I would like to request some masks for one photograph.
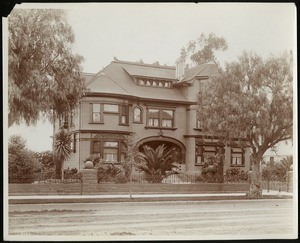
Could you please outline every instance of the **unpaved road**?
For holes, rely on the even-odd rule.
[[[293,231],[293,217],[292,200],[285,199],[277,200],[245,200],[203,201],[193,202],[189,201],[159,202],[124,202],[102,203],[75,203],[23,205],[9,205],[9,235],[51,236],[98,236],[97,239],[107,236],[129,237],[141,236],[146,238],[152,236],[168,236],[174,239],[178,236],[191,237],[201,239],[211,236],[222,239],[228,237],[265,238],[289,238]]]

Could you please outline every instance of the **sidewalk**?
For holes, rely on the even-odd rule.
[[[41,195],[19,196],[9,196],[9,204],[26,204],[57,203],[70,203],[74,202],[78,203],[101,202],[109,202],[132,201],[152,201],[189,200],[197,201],[198,200],[223,200],[242,199],[246,199],[245,193],[205,193],[201,194],[133,194],[130,198],[130,194],[112,195]],[[267,190],[263,190],[263,198],[292,198],[293,194],[290,192],[281,192],[270,190],[268,193]]]

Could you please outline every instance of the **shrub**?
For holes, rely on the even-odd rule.
[[[108,182],[125,183],[125,178],[127,183],[127,179],[125,176],[124,172],[118,167],[112,164],[102,164],[98,166],[97,175],[98,184],[100,182]]]
[[[240,180],[240,173],[241,173],[239,169],[234,167],[233,168],[227,169],[225,174],[226,180],[226,181],[231,182],[236,182]]]
[[[36,162],[32,152],[26,149],[25,141],[22,137],[18,136],[11,136],[9,140],[8,153],[9,179],[9,183],[32,183],[34,180],[34,174]]]
[[[68,169],[70,168],[64,170],[64,179],[77,179],[79,176],[77,168]]]

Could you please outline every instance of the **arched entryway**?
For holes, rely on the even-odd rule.
[[[164,144],[167,150],[174,148],[175,149],[173,158],[175,163],[180,164],[185,164],[186,150],[186,149],[183,143],[173,138],[169,137],[154,136],[152,137],[148,137],[140,140],[137,144],[141,153],[143,150],[143,145],[147,145],[154,149],[163,144]]]

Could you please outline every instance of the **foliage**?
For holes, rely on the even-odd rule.
[[[78,179],[80,176],[78,172],[77,168],[74,168],[70,169],[68,168],[64,170],[64,179]]]
[[[53,152],[51,151],[44,151],[42,152],[35,152],[35,156],[39,162],[42,167],[43,170],[50,170],[55,168],[55,164]]]
[[[233,138],[247,138],[252,150],[252,160],[253,180],[251,185],[255,188],[260,190],[259,179],[259,166],[263,155],[267,149],[271,148],[279,142],[290,139],[292,135],[293,116],[292,63],[292,59],[288,54],[278,57],[271,57],[265,60],[255,54],[244,52],[237,62],[227,63],[225,70],[221,70],[219,75],[212,77],[212,82],[202,82],[198,98],[198,116],[203,132],[206,132],[223,137],[225,141],[229,141]]]
[[[212,156],[206,159],[202,165],[202,171],[201,173],[202,179],[208,182],[219,182],[219,183],[223,182],[223,162],[220,154],[216,154],[215,156]]]
[[[22,137],[14,135],[9,138],[8,151],[9,183],[32,183],[34,180],[35,159],[32,152],[27,149],[25,140]]]
[[[121,164],[123,168],[125,175],[125,176],[129,182],[131,179],[131,175],[133,170],[136,166],[136,164],[138,160],[139,153],[138,146],[136,140],[135,134],[133,132],[133,134],[126,136],[125,135],[124,144],[123,142],[121,149],[123,154],[124,152],[125,156],[125,161],[121,161]]]
[[[247,181],[248,179],[248,174],[243,170],[238,169],[240,168],[232,167],[234,168],[227,169],[225,175],[225,180],[228,182],[234,182]]]
[[[68,114],[77,105],[79,100],[85,91],[85,84],[81,74],[80,64],[84,58],[73,53],[72,46],[75,40],[73,31],[67,21],[66,15],[63,10],[53,9],[13,9],[8,18],[8,53],[9,57],[8,62],[8,91],[9,115],[8,113],[9,126],[15,123],[19,124],[23,119],[27,125],[35,124],[41,114],[49,118],[53,121],[54,118],[64,114]]]
[[[126,183],[128,181],[126,178],[122,169],[112,164],[100,164],[98,167],[97,173],[98,183],[105,182]]]
[[[71,151],[71,146],[70,148],[71,140],[72,140],[71,133],[66,130],[62,129],[57,132],[54,137],[54,150],[56,161],[56,175],[58,180],[61,176],[61,171],[63,163],[70,157]]]
[[[143,147],[144,152],[139,152],[138,156],[138,160],[139,162],[137,165],[138,168],[145,173],[146,179],[150,182],[156,183],[160,182],[171,172],[173,168],[177,168],[177,167],[172,159],[172,153],[173,153],[175,149],[173,148],[166,151],[166,148],[163,143],[162,145],[158,146],[155,150],[145,144]]]
[[[218,37],[213,33],[209,33],[208,38],[203,32],[197,40],[193,40],[188,43],[186,47],[181,49],[181,55],[184,56],[190,56],[191,61],[195,64],[202,64],[211,61],[215,61],[216,63],[215,51],[221,50],[223,51],[227,50],[228,46],[226,40],[222,37]]]
[[[286,179],[287,172],[290,171],[290,167],[293,163],[293,157],[291,156],[287,156],[287,157],[283,159],[278,163],[273,164],[275,165],[269,164],[263,168],[262,173],[262,179],[266,181],[285,181]]]

